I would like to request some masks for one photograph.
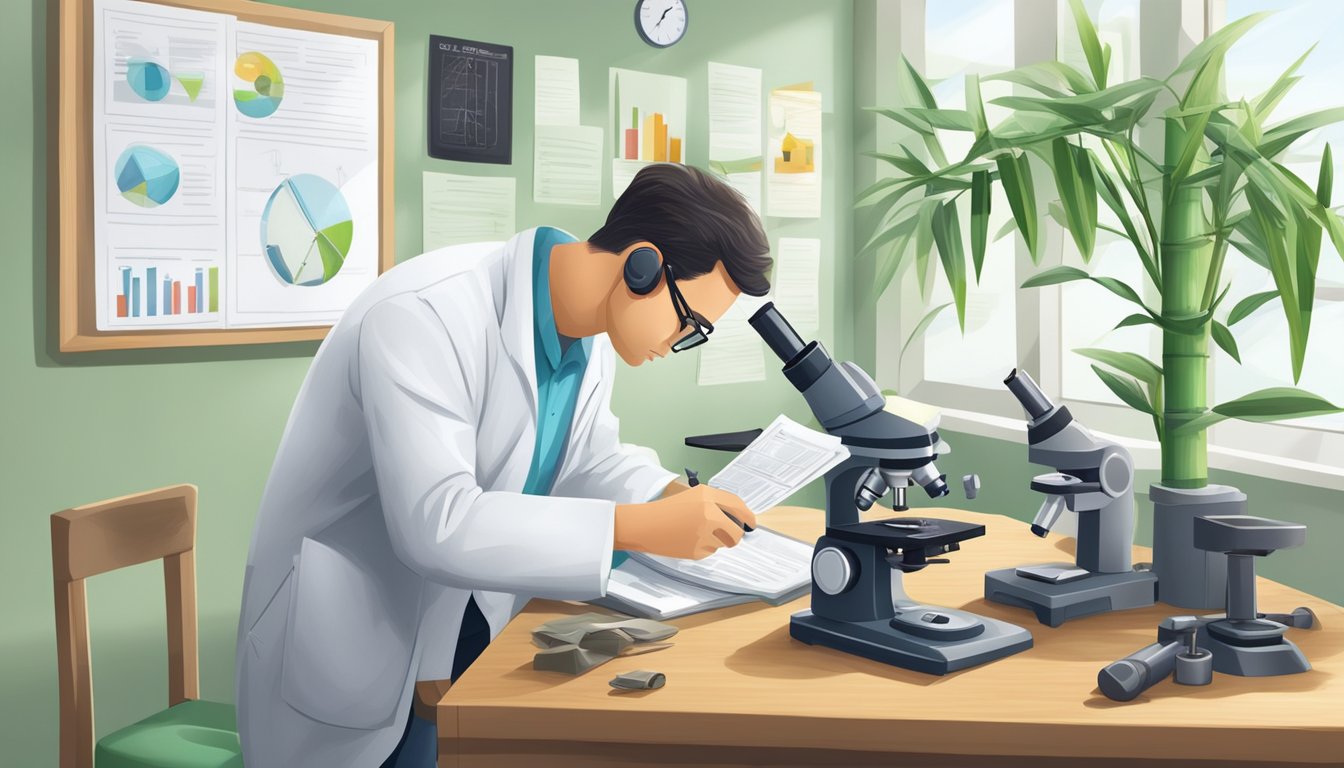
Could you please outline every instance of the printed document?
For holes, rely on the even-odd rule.
[[[849,454],[839,438],[803,426],[781,414],[743,451],[707,484],[737,494],[755,514],[762,514],[783,501],[789,496],[845,459]]]

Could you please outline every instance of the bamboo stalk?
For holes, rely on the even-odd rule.
[[[1178,428],[1207,410],[1207,377],[1210,324],[1205,323],[1194,333],[1179,332],[1169,327],[1163,328],[1164,399],[1165,438],[1162,442],[1162,485],[1174,488],[1199,488],[1207,485],[1207,433],[1180,434]],[[1200,315],[1203,301],[1203,289],[1209,273],[1214,249],[1202,203],[1202,189],[1194,186],[1182,186],[1171,193],[1162,224],[1161,268],[1162,318],[1168,321],[1180,321]],[[1169,165],[1175,164],[1185,143],[1186,129],[1181,120],[1167,120],[1165,137],[1165,157]],[[1191,172],[1198,171],[1208,163],[1197,159]]]

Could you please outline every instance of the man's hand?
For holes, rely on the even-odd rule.
[[[616,506],[615,515],[614,549],[636,551],[679,558],[702,559],[721,547],[737,545],[744,531],[726,515],[725,511],[749,527],[756,528],[756,517],[735,494],[702,484],[648,503]]]

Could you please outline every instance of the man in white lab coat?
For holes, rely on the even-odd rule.
[[[754,517],[736,496],[703,485],[688,490],[668,471],[621,444],[610,402],[615,353],[631,366],[702,343],[739,292],[762,296],[768,289],[768,243],[757,217],[734,190],[694,168],[663,163],[642,170],[611,210],[604,226],[583,242],[549,226],[525,231],[508,241],[446,248],[417,257],[385,273],[351,305],[320,347],[294,404],[262,499],[248,557],[237,647],[238,725],[248,768],[433,766],[433,725],[411,715],[414,682],[456,678],[530,598],[589,599],[604,595],[614,551],[631,550],[698,558],[739,541],[742,532],[719,508],[754,526]]]

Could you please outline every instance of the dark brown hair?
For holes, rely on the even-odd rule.
[[[768,293],[771,264],[768,239],[758,218],[741,194],[727,184],[694,167],[661,162],[641,169],[610,210],[605,224],[587,239],[591,246],[617,254],[636,242],[653,242],[679,278],[693,279],[711,271],[717,261],[722,261],[731,280],[743,293],[759,297]]]

